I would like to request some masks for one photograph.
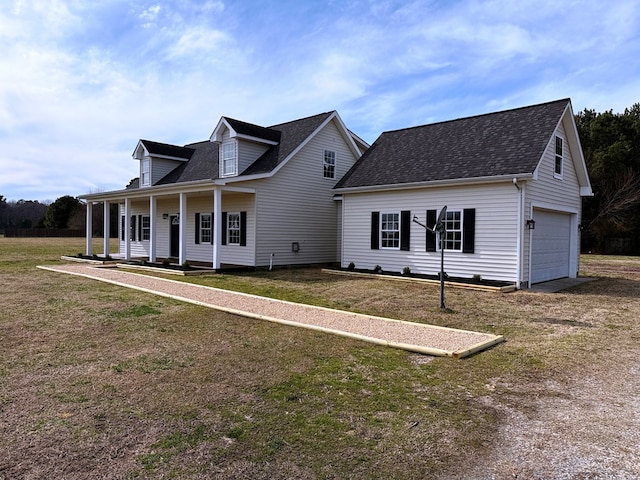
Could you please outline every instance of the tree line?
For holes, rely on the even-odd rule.
[[[86,204],[74,197],[67,195],[60,197],[51,203],[42,203],[38,201],[27,200],[9,201],[2,195],[0,195],[0,230],[15,229],[64,229],[86,231]],[[101,205],[94,205],[92,215],[92,230],[95,235],[102,235],[104,226],[103,221],[104,212]],[[110,218],[110,229],[113,235],[117,235],[117,205],[111,205]]]
[[[594,194],[583,199],[582,236],[582,252],[640,255],[640,102],[620,113],[615,113],[611,110],[600,113],[587,109],[574,116]],[[0,228],[54,228],[85,229],[86,215],[84,203],[71,196],[64,196],[49,204],[30,200],[8,201],[0,194]],[[100,236],[103,226],[103,209],[96,205],[93,214],[93,233]],[[117,232],[117,205],[111,205],[111,233]]]
[[[586,252],[640,255],[640,102],[621,113],[614,114],[611,110],[601,113],[586,109],[575,116],[578,131],[594,195],[583,200],[582,236],[582,251]]]

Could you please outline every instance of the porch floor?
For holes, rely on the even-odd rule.
[[[403,321],[289,302],[235,292],[125,271],[120,269],[80,264],[37,267],[54,272],[76,275],[179,300],[250,318],[257,319],[334,334],[377,344],[429,355],[461,358],[470,355],[504,341],[502,336]]]

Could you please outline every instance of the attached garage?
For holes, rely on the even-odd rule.
[[[531,259],[531,284],[570,276],[571,248],[572,243],[571,226],[572,215],[568,213],[534,209],[533,216],[535,223],[535,228],[532,232]]]

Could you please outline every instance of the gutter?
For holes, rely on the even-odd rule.
[[[358,187],[338,187],[333,189],[340,193],[360,193],[414,189],[433,187],[438,187],[477,184],[484,184],[510,182],[515,179],[520,180],[528,180],[533,178],[533,174],[529,173],[523,173],[525,174],[492,176],[484,177],[460,178],[410,183],[356,186]]]

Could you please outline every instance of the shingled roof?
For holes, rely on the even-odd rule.
[[[271,147],[251,165],[236,178],[249,175],[269,173],[281,163],[325,121],[334,112],[329,112],[269,127],[262,127],[233,119],[225,118],[236,132],[242,134],[280,142]],[[217,144],[207,140],[174,148],[193,151],[190,160],[180,165],[160,180],[156,185],[161,185],[219,178],[219,149]]]
[[[140,141],[151,155],[164,156],[185,159],[190,159],[194,152],[194,148],[183,147],[141,139]]]
[[[338,183],[335,188],[346,188],[391,185],[533,173],[537,166],[548,143],[568,104],[569,98],[543,104],[382,133],[379,137]]]

